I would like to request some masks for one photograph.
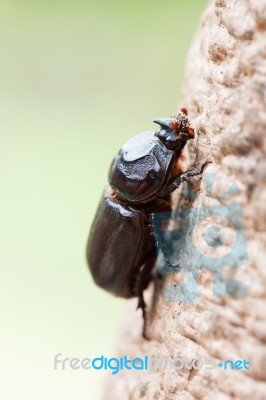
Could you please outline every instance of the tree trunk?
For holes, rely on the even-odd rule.
[[[109,375],[104,400],[170,400],[175,399],[190,400],[194,399],[215,400],[262,400],[266,398],[266,270],[265,266],[266,258],[266,160],[266,0],[212,0],[203,17],[200,28],[188,57],[182,106],[187,107],[192,125],[197,130],[197,138],[188,147],[191,164],[198,167],[211,156],[214,163],[206,168],[202,179],[195,178],[174,192],[175,209],[179,211],[175,219],[187,220],[181,239],[172,243],[183,250],[178,255],[183,270],[179,273],[163,274],[162,285],[157,291],[152,284],[144,295],[148,306],[147,341],[141,337],[142,320],[140,311],[136,312],[136,298],[128,302],[118,342],[117,358],[127,355],[128,359],[145,356],[166,357],[164,366],[147,371],[121,370],[117,375]],[[216,365],[212,368],[207,368],[210,362]],[[182,367],[185,357],[188,364]]]

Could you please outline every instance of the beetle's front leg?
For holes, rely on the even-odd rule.
[[[209,163],[212,163],[212,161],[205,161],[202,165],[200,171],[199,171],[196,169],[190,169],[180,176],[182,182],[183,181],[189,181],[189,179],[190,177],[202,175],[203,172],[206,167]]]
[[[183,174],[182,175],[174,176],[170,181],[168,185],[164,191],[160,194],[159,198],[164,198],[175,190],[180,186],[181,182],[188,181],[189,181],[189,178],[196,176],[202,175],[203,172],[205,168],[212,161],[205,161],[202,165],[200,171],[196,169],[190,169]]]
[[[160,194],[159,198],[165,198],[171,193],[179,187],[182,181],[182,175],[178,175],[180,176],[174,176],[170,181],[168,184],[168,185],[164,191]]]

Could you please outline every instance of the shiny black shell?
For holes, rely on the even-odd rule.
[[[174,152],[166,148],[162,142],[155,136],[154,132],[144,132],[135,136],[126,143],[115,158],[111,166],[109,174],[109,182],[113,189],[124,199],[128,202],[135,203],[144,203],[153,199],[164,185],[169,167],[174,154]]]
[[[154,261],[156,255],[154,243],[150,236],[150,230],[146,213],[143,209],[133,209],[125,203],[119,202],[112,197],[107,186],[99,205],[89,238],[87,249],[87,258],[94,281],[100,287],[112,293],[117,296],[128,298],[136,295],[135,288],[136,279],[140,268],[143,264],[150,260]],[[144,288],[150,280],[149,271],[144,278],[145,282],[144,283]]]

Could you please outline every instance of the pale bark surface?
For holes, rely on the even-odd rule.
[[[196,358],[201,357],[212,357],[218,361],[244,359],[250,362],[250,370],[196,369],[166,370],[145,372],[122,371],[108,379],[104,400],[155,400],[193,399],[216,400],[262,400],[266,398],[266,226],[266,0],[212,0],[203,16],[199,30],[188,57],[182,106],[187,107],[192,124],[197,129],[197,140],[189,145],[190,161],[198,166],[211,155],[214,163],[205,171],[204,177],[213,172],[214,180],[211,192],[207,190],[203,180],[195,179],[188,185],[200,198],[191,202],[180,190],[175,195],[176,207],[206,207],[210,204],[241,204],[244,214],[244,228],[249,262],[237,268],[224,268],[224,278],[236,279],[245,283],[249,293],[241,298],[230,297],[222,298],[213,295],[213,273],[209,270],[203,269],[199,271],[199,298],[197,302],[186,302],[166,301],[164,293],[166,288],[173,284],[178,285],[186,280],[185,273],[167,275],[163,280],[163,286],[154,298],[154,287],[150,287],[145,294],[149,309],[147,333],[151,340],[147,342],[141,338],[142,321],[140,313],[135,311],[137,299],[129,300],[118,341],[117,358],[126,355],[130,358],[147,355]],[[185,244],[182,258],[184,262],[190,259],[191,247],[189,241]],[[234,184],[238,189],[226,197],[220,198]],[[200,232],[193,238],[201,246]],[[196,216],[190,229],[198,224]],[[232,296],[236,295],[233,287],[230,292]],[[233,246],[231,241],[226,246]],[[221,229],[224,223],[221,219]]]

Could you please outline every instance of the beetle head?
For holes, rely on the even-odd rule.
[[[181,150],[185,145],[187,141],[194,138],[195,134],[194,129],[190,126],[189,121],[186,114],[186,110],[182,109],[180,113],[171,118],[162,118],[156,119],[152,121],[160,125],[160,127],[155,134],[166,147],[170,150],[176,151]]]

